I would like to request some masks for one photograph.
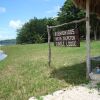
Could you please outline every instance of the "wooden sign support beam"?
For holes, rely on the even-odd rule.
[[[91,66],[90,61],[90,13],[89,12],[90,0],[86,0],[86,41],[87,55],[87,69],[86,78],[89,79],[90,67]]]
[[[56,28],[66,25],[75,24],[86,21],[86,18],[83,18],[83,19],[71,21],[71,22],[66,23],[54,26],[49,26],[50,29]]]
[[[50,39],[51,41],[50,29],[48,25],[47,26],[48,38],[48,47],[49,45],[48,54],[48,64],[50,68],[51,62],[51,48]]]
[[[48,53],[48,62],[50,68],[51,62],[51,49],[50,38],[51,40],[50,30],[54,28],[60,27],[66,25],[73,24],[74,23],[78,23],[86,21],[86,18],[85,18],[78,20],[74,20],[74,21],[62,24],[54,26],[49,26],[47,25],[48,38],[48,48],[49,46]]]

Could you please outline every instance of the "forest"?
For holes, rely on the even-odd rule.
[[[73,21],[74,20],[78,20],[84,18],[85,18],[85,12],[81,9],[77,8],[73,3],[72,0],[66,0],[62,7],[61,6],[59,13],[58,11],[57,17],[53,18],[43,18],[39,19],[35,17],[32,19],[31,19],[27,22],[19,29],[17,29],[17,39],[16,37],[17,44],[24,44],[41,43],[46,43],[48,40],[47,29],[47,25],[52,26],[61,24]],[[59,31],[71,29],[78,28],[78,29],[80,32],[80,38],[81,40],[85,40],[86,32],[85,22],[82,22],[78,24],[73,24],[64,26],[59,28],[57,28],[53,30],[51,30],[51,41],[53,41],[53,35],[55,31]],[[99,40],[100,38],[100,20],[96,15],[92,13],[93,14],[90,14],[91,34],[91,39],[94,40]]]

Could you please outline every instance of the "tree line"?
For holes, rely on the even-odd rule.
[[[16,43],[16,39],[9,39],[7,40],[2,40],[0,41],[0,45],[15,45]]]
[[[18,44],[24,44],[39,43],[43,43],[48,41],[47,29],[47,25],[53,26],[51,25],[56,25],[68,22],[72,22],[70,21],[81,19],[85,17],[85,12],[82,10],[78,8],[73,4],[72,0],[67,0],[63,3],[65,4],[61,7],[59,12],[58,13],[58,17],[52,18],[45,18],[39,19],[35,17],[32,19],[31,19],[22,26],[22,28],[18,29],[17,30],[17,36],[16,40]],[[96,39],[94,40],[100,39],[100,21],[96,15],[95,14],[91,14],[90,16],[91,32],[91,39]],[[78,24],[67,25],[59,28],[57,28],[53,30],[51,30],[51,41],[53,41],[53,35],[54,31],[58,31],[65,30],[73,28],[78,28],[80,32],[81,39],[85,39],[86,33],[85,22],[82,22]]]

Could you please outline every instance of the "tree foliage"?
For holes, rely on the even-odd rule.
[[[41,19],[33,18],[35,19],[30,19],[29,22],[25,23],[22,27],[23,28],[18,29],[17,32],[17,43],[22,44],[30,43],[28,44],[33,43],[40,43],[47,42],[47,27],[46,29],[47,25],[55,25],[56,23],[57,22],[53,19],[50,18],[46,19],[48,18]]]
[[[58,21],[61,23],[68,22],[74,20],[80,19],[84,17],[85,17],[85,15],[84,11],[79,9],[80,8],[76,8],[72,1],[73,0],[66,0],[64,4],[60,10],[60,12],[58,14]]]
[[[64,4],[61,8],[59,12],[58,13],[58,17],[53,19],[52,18],[48,18],[38,19],[35,17],[34,19],[30,19],[29,22],[25,23],[22,27],[23,28],[18,29],[17,32],[17,43],[23,44],[30,43],[40,43],[47,42],[48,38],[47,31],[47,25],[51,25],[50,26],[64,23],[74,21],[72,20],[76,20],[80,19],[85,18],[85,12],[82,10],[78,8],[73,4],[72,0],[66,0]],[[82,22],[78,24],[73,24],[64,26],[59,28],[57,28],[53,30],[51,30],[51,41],[53,41],[53,31],[61,30],[65,30],[73,28],[76,28],[77,25],[77,29],[78,28],[80,32],[80,36],[85,38],[86,34],[85,22]],[[100,37],[100,20],[98,20],[96,15],[95,14],[91,14],[90,20],[91,24],[91,36],[92,38],[95,37],[95,41],[97,37]]]
[[[76,20],[81,19],[85,17],[85,12],[82,10],[76,7],[75,6],[72,1],[73,0],[66,0],[63,6],[61,8],[59,13],[58,11],[58,19],[57,19],[59,23],[60,24],[70,22],[74,20]],[[62,27],[61,28],[61,29],[65,29],[65,30],[78,27],[80,30],[81,36],[82,36],[86,33],[84,32],[85,30],[85,23],[83,22],[84,23],[76,24],[78,25],[74,24],[69,25]]]
[[[59,23],[59,24],[72,21],[75,20],[76,20],[80,19],[85,18],[85,12],[82,10],[76,7],[75,6],[72,1],[73,0],[66,0],[64,4],[61,8],[59,13],[58,14],[58,19],[57,19]],[[96,41],[97,36],[99,36],[98,32],[99,34],[100,32],[100,21],[95,14],[91,14],[90,17],[91,15],[90,20],[91,24],[90,22],[91,26],[91,35],[92,39],[94,36]],[[80,23],[77,25],[74,24],[65,26],[65,27],[60,28],[62,29],[66,29],[75,28],[75,26],[78,26],[79,31],[80,29],[80,34],[83,38],[84,36],[85,38],[86,34],[85,22],[81,22],[83,23]]]

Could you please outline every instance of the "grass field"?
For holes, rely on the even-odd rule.
[[[80,48],[76,47],[54,47],[52,43],[52,64],[50,68],[48,65],[48,45],[46,44],[23,45],[10,46],[6,46],[2,47],[2,49],[8,56],[6,59],[0,62],[0,100],[28,100],[29,97],[34,96],[38,96],[47,94],[52,92],[66,87],[72,85],[78,85],[84,83],[88,82],[87,81],[85,78],[86,64],[85,65],[86,53],[85,42],[81,42],[81,46]],[[92,56],[96,56],[100,55],[100,41],[95,41],[97,42],[92,42],[91,49],[92,53],[91,54]]]

